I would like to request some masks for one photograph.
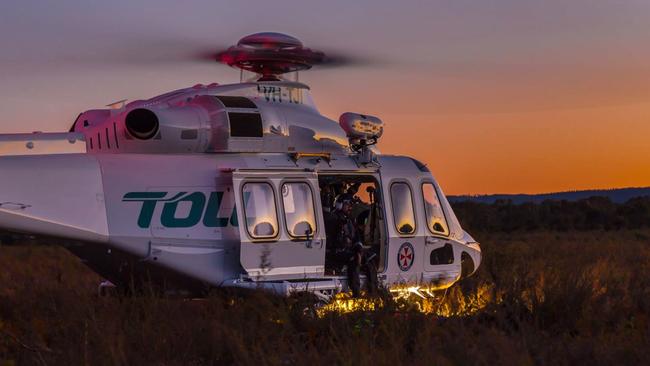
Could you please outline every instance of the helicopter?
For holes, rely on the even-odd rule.
[[[392,292],[427,297],[474,273],[481,263],[481,245],[462,228],[443,192],[426,165],[412,157],[381,154],[376,146],[384,131],[384,121],[364,113],[344,112],[336,122],[319,113],[308,85],[287,77],[315,67],[344,63],[342,59],[305,47],[299,39],[282,33],[263,32],[245,36],[237,44],[210,56],[214,60],[240,70],[242,77],[239,84],[199,84],[143,100],[123,101],[81,113],[67,132],[48,133],[0,134],[0,229],[61,244],[112,285],[122,287],[152,283],[192,295],[220,287],[263,289],[284,295],[306,291],[326,299],[349,289],[345,270],[332,257],[334,239],[328,218],[340,203],[340,195],[350,194],[354,203],[353,215],[359,223],[365,248],[377,268],[379,282]],[[256,75],[245,81],[244,73]]]

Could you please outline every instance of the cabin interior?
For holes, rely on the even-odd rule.
[[[345,251],[344,244],[339,242],[340,227],[336,211],[340,209],[343,201],[349,199],[352,203],[352,219],[355,225],[359,240],[363,243],[366,260],[375,265],[378,272],[383,272],[385,266],[386,238],[386,228],[382,202],[380,185],[373,175],[319,175],[319,182],[326,233],[326,250],[325,271],[326,275],[343,275],[345,265]]]

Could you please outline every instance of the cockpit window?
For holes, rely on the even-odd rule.
[[[253,239],[268,239],[275,238],[278,233],[278,223],[273,189],[269,183],[245,183],[242,189],[244,203],[244,211],[248,233]]]
[[[287,231],[291,237],[298,238],[303,238],[312,237],[316,229],[316,223],[313,197],[311,188],[307,183],[301,182],[299,183],[286,183],[282,185],[282,194],[285,219]]]
[[[431,233],[445,236],[449,235],[449,230],[442,207],[435,188],[432,183],[424,183],[422,186],[422,192],[424,200],[425,210],[427,221],[427,225]]]
[[[411,188],[405,183],[394,183],[391,187],[391,198],[394,220],[397,231],[400,235],[410,235],[414,234],[416,230],[416,226],[414,209]]]

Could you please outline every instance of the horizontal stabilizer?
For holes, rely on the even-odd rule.
[[[86,146],[84,134],[79,133],[32,133],[28,134],[0,134],[0,156],[42,155],[47,154],[59,154],[86,153]]]

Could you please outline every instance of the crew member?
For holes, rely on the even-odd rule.
[[[354,297],[359,297],[360,293],[360,271],[363,259],[363,246],[359,239],[358,232],[354,221],[351,216],[352,204],[351,200],[344,200],[341,204],[341,209],[336,211],[338,222],[338,227],[339,231],[338,238],[339,245],[342,245],[341,260],[347,267],[347,273],[348,285],[352,292]]]
[[[323,211],[328,213],[332,212],[334,204],[335,196],[330,185],[325,185],[321,187],[321,199],[323,210]]]
[[[341,194],[341,199],[344,200],[348,200],[352,202],[353,204],[357,204],[361,202],[360,201],[358,197],[356,196],[358,192],[360,185],[359,183],[351,183],[347,188],[344,193]]]
[[[366,276],[368,291],[373,296],[377,290],[377,271],[375,264],[374,255],[365,251],[361,239],[357,225],[352,218],[353,203],[348,200],[342,201],[341,210],[336,210],[339,231],[338,238],[338,243],[342,246],[340,263],[347,266],[348,285],[354,297],[359,297],[361,288],[361,279],[359,278],[362,268]]]

